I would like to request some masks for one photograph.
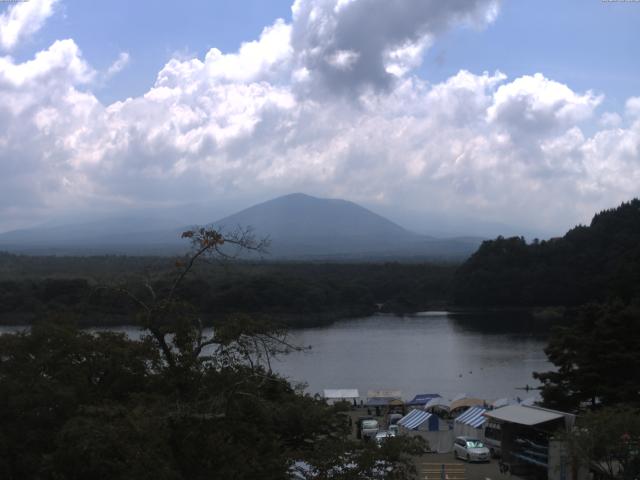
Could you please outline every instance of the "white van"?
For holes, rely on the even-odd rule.
[[[373,419],[362,420],[361,427],[361,432],[363,439],[369,439],[375,437],[379,430],[379,424],[377,420]]]

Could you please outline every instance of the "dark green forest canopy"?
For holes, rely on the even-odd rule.
[[[180,295],[195,306],[210,321],[235,313],[248,313],[275,317],[293,327],[322,324],[339,318],[370,315],[382,304],[382,310],[402,313],[422,310],[448,303],[450,296],[450,285],[456,265],[436,264],[365,263],[361,264],[291,263],[259,263],[235,262],[227,265],[201,264],[181,286]],[[178,259],[146,257],[35,257],[0,254],[0,323],[28,323],[52,312],[71,312],[82,325],[112,325],[130,323],[130,315],[136,306],[113,291],[96,288],[104,284],[122,284],[138,290],[147,278],[152,278],[155,286],[161,290],[176,269],[166,268]]]
[[[620,301],[604,305],[592,304],[568,311],[566,325],[556,326],[545,350],[548,358],[556,367],[555,371],[535,373],[534,377],[542,383],[542,396],[547,407],[571,411],[623,405],[640,408],[640,336],[640,301],[626,305]]]
[[[0,335],[0,478],[11,480],[36,479],[169,479],[256,478],[275,479],[290,478],[288,472],[296,461],[303,461],[321,471],[343,465],[347,458],[357,472],[344,478],[368,478],[380,462],[397,465],[396,478],[412,478],[410,456],[424,447],[418,443],[399,439],[382,449],[349,440],[346,418],[338,413],[346,406],[330,407],[311,397],[299,393],[285,380],[255,364],[250,365],[238,359],[242,349],[237,325],[225,334],[221,331],[215,356],[193,362],[182,362],[169,367],[150,336],[136,342],[116,333],[86,333],[66,323],[36,324],[29,333]]]
[[[192,479],[291,479],[293,467],[304,465],[300,478],[318,480],[323,479],[416,478],[411,456],[424,451],[424,441],[408,438],[389,439],[380,449],[373,443],[356,442],[349,437],[351,426],[342,413],[350,404],[331,406],[304,393],[271,371],[271,357],[300,349],[288,342],[286,329],[243,315],[232,316],[205,334],[197,306],[188,304],[182,288],[196,260],[218,253],[217,246],[235,241],[245,249],[257,248],[251,239],[221,236],[217,231],[202,229],[196,232],[187,232],[195,250],[177,266],[172,278],[166,278],[158,285],[148,284],[139,292],[123,286],[106,289],[130,299],[133,304],[131,321],[142,327],[143,337],[136,341],[114,332],[90,333],[69,324],[64,313],[54,322],[36,322],[29,331],[0,335],[0,479]]]
[[[476,253],[467,260],[456,273],[453,286],[455,304],[481,306],[545,306],[556,305],[575,306],[591,302],[619,298],[626,302],[640,295],[640,200],[635,199],[614,209],[606,210],[595,215],[589,226],[578,226],[569,231],[564,237],[528,243],[522,237],[504,238],[484,242]]]

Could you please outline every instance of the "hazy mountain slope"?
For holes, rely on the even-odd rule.
[[[185,246],[180,240],[179,232],[175,221],[146,217],[113,217],[104,219],[73,224],[37,227],[12,231],[0,235],[0,250],[33,254],[101,254],[105,253],[128,254],[153,254],[174,253]]]
[[[284,196],[256,205],[214,223],[215,227],[229,230],[239,226],[251,226],[258,235],[267,236],[271,238],[270,256],[277,258],[299,258],[343,257],[350,258],[391,257],[467,257],[480,243],[481,239],[438,239],[413,233],[383,217],[354,203],[336,199],[321,199],[298,193]]]
[[[280,239],[306,239],[314,237],[326,238],[336,235],[347,237],[363,237],[372,235],[386,238],[397,237],[403,239],[416,237],[416,235],[383,217],[352,202],[336,199],[322,199],[299,193],[295,193],[277,198],[255,205],[216,222],[218,226],[232,227],[238,225],[250,225],[258,232]]]
[[[361,259],[462,258],[472,254],[482,239],[473,238],[438,239],[414,233],[379,215],[352,202],[335,199],[321,199],[302,194],[291,194],[255,205],[211,224],[216,227],[228,231],[240,227],[251,227],[257,236],[271,238],[271,244],[267,258],[278,259],[329,259],[344,260]],[[190,227],[180,227],[161,217],[132,216],[113,218],[61,226],[45,226],[0,234],[0,250],[33,254],[174,254],[185,250],[188,244],[180,238],[180,233]]]

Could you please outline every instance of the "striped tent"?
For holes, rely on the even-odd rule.
[[[456,437],[461,436],[467,436],[477,438],[484,441],[484,426],[487,419],[484,415],[486,409],[479,407],[471,407],[455,419],[454,424],[454,434]]]
[[[417,429],[424,424],[430,420],[428,419],[432,416],[430,413],[420,410],[414,409],[398,421],[397,424],[409,430]]]
[[[487,409],[480,407],[472,407],[462,414],[455,419],[455,422],[470,426],[473,428],[478,428],[482,427],[486,420],[484,413]]]

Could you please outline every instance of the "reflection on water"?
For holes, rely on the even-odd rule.
[[[462,322],[444,312],[401,317],[380,315],[363,319],[340,322],[326,328],[292,331],[292,340],[300,344],[313,346],[310,352],[292,354],[278,361],[275,368],[293,381],[307,381],[309,393],[321,392],[324,388],[358,388],[364,397],[369,389],[382,388],[401,389],[407,399],[418,393],[438,393],[449,398],[461,393],[488,399],[503,397],[527,397],[532,395],[516,388],[536,384],[531,375],[532,371],[545,371],[551,368],[543,352],[544,336],[525,334],[517,329],[511,333],[503,327],[495,334],[496,324],[485,334],[475,323],[473,329],[467,328],[468,317]]]
[[[527,393],[516,388],[536,384],[531,375],[532,371],[547,371],[552,367],[546,360],[543,350],[545,343],[544,335],[530,333],[532,328],[521,320],[486,317],[449,315],[445,312],[429,312],[411,316],[378,315],[362,319],[343,321],[328,327],[291,331],[291,340],[298,345],[311,345],[311,350],[282,357],[274,363],[274,369],[295,382],[306,382],[310,393],[322,392],[324,388],[358,388],[363,397],[369,389],[400,389],[407,399],[418,393],[438,393],[449,398],[461,393],[488,399],[519,396],[523,398],[532,396],[532,392]],[[114,330],[126,332],[132,338],[140,337],[140,329],[136,327],[122,327]],[[25,327],[0,327],[0,333],[20,329]]]

